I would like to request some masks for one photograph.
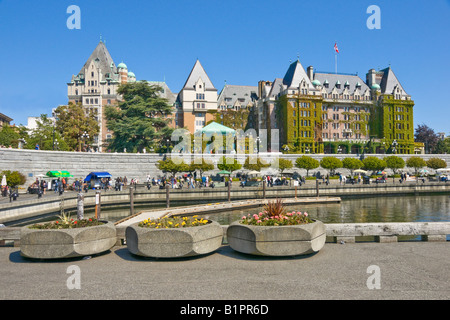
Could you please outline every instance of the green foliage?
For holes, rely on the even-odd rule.
[[[2,129],[1,131],[0,129],[0,146],[11,147],[17,148],[18,144],[18,140],[20,137],[20,135],[17,129],[8,125],[4,125]]]
[[[242,166],[238,161],[237,159],[230,158],[226,158],[224,155],[220,160],[218,164],[217,163],[217,168],[220,170],[225,170],[231,172],[238,170],[242,168]]]
[[[151,85],[145,81],[140,82],[130,83],[119,86],[118,93],[122,95],[124,100],[117,106],[110,106],[105,109],[108,129],[114,132],[113,137],[109,142],[109,148],[113,151],[122,151],[125,149],[132,152],[141,152],[146,148],[151,148],[158,149],[162,142],[171,136],[173,129],[168,127],[170,120],[167,116],[171,114],[172,107],[168,104],[168,100],[159,96],[159,94],[162,90],[161,86]]]
[[[437,170],[435,169],[446,168],[447,166],[447,164],[445,160],[438,158],[431,158],[427,161],[426,162],[426,166],[428,167]]]
[[[386,163],[386,167],[392,169],[395,175],[397,171],[397,170],[405,167],[405,161],[401,158],[397,156],[387,156],[389,157],[385,157],[384,160]]]
[[[0,173],[0,178],[1,180],[4,174],[6,176],[7,184],[10,187],[17,187],[17,186],[25,184],[26,180],[26,176],[21,173],[17,171],[15,171],[5,170]]]
[[[435,150],[435,153],[440,154],[450,154],[450,137],[447,137],[447,138],[440,140],[437,142]]]
[[[205,160],[204,158],[201,158],[201,162],[200,163],[199,159],[194,159],[194,160],[189,166],[189,170],[187,171],[192,172],[198,170],[200,173],[201,178],[203,173],[203,172],[207,171],[214,170],[214,164],[206,161]]]
[[[374,156],[367,156],[363,161],[363,168],[367,170],[371,170],[376,171],[385,169],[387,165],[385,161]]]
[[[25,147],[27,149],[34,149],[38,143],[40,150],[56,150],[69,151],[70,149],[61,134],[54,125],[53,121],[50,120],[46,114],[41,114],[40,118],[36,122],[37,127],[29,133],[27,137],[25,138],[26,142]]]
[[[54,111],[58,120],[56,122],[56,128],[62,136],[68,150],[73,151],[77,150],[82,151],[82,143],[88,145],[93,143],[95,137],[99,132],[99,126],[92,111],[87,115],[84,107],[80,103],[76,104],[70,103],[66,106],[60,106]],[[48,131],[48,127],[44,129]]]
[[[309,176],[309,170],[311,170],[319,167],[320,164],[319,161],[309,156],[305,156],[304,154],[304,156],[297,158],[296,161],[295,166],[298,168],[302,169],[306,169],[307,173],[307,176]]]
[[[164,160],[159,160],[156,165],[158,169],[165,173],[169,173],[173,176],[180,172],[189,172],[190,168],[188,164],[187,164],[183,161],[176,162],[169,158],[168,158]]]
[[[281,158],[279,158],[278,161],[278,167],[280,170],[282,174],[284,170],[292,169],[293,165],[292,161],[287,159]]]
[[[351,173],[352,176],[353,174],[353,170],[355,170],[360,168],[363,166],[363,162],[360,160],[356,158],[345,158],[342,162],[343,168],[349,169]]]
[[[425,167],[427,164],[423,158],[414,156],[407,159],[406,164],[407,167],[414,168],[415,170],[415,174],[417,175],[419,169]]]
[[[341,160],[337,159],[339,158],[328,156],[330,157],[325,157],[320,161],[320,165],[322,168],[330,170],[331,174],[332,173],[338,168],[342,168],[343,165]]]
[[[258,157],[254,156],[248,156],[245,161],[244,164],[244,168],[250,170],[262,171],[260,170],[263,168],[268,167],[271,165],[263,161]]]

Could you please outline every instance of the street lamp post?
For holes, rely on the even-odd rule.
[[[394,140],[392,144],[392,151],[395,155],[396,152],[396,150],[397,144],[398,144],[396,140]]]
[[[89,139],[89,135],[85,130],[84,132],[81,136],[82,140],[84,140],[84,148],[86,148],[86,140]],[[80,147],[80,152],[81,150],[81,146]],[[81,140],[80,143],[81,144]]]

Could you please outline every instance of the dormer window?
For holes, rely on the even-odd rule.
[[[350,87],[350,85],[348,81],[346,81],[345,85],[344,83],[344,88],[345,88],[349,89]]]

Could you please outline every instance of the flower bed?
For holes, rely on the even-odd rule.
[[[66,220],[66,221],[62,219],[61,220],[57,220],[52,222],[35,224],[28,227],[31,229],[65,229],[82,228],[101,225],[105,223],[104,222],[96,220],[97,219],[91,219],[73,220],[75,219]]]
[[[144,220],[138,224],[140,227],[155,228],[155,229],[180,228],[194,227],[211,223],[211,221],[202,218],[199,220],[197,215],[190,217],[183,217],[179,216],[171,217],[165,217],[153,220],[149,219]]]
[[[231,248],[237,251],[248,254],[272,256],[290,256],[308,254],[317,252],[323,247],[326,237],[325,226],[321,221],[315,220],[310,218],[307,213],[295,212],[287,212],[281,201],[277,200],[276,202],[269,202],[265,207],[263,211],[258,214],[243,216],[241,220],[235,222],[230,225],[227,230],[227,238]]]
[[[193,256],[206,254],[212,252],[221,246],[223,235],[223,229],[217,222],[204,219],[197,219],[197,215],[192,217],[176,217],[164,218],[153,220],[145,220],[127,227],[126,232],[126,241],[128,249],[133,254],[146,257],[161,258],[176,258]]]
[[[107,251],[113,247],[117,240],[116,228],[112,222],[92,220],[93,219],[65,222],[57,221],[50,223],[38,224],[22,227],[21,232],[20,244],[22,256],[30,258],[43,259],[55,259],[79,257],[97,254]]]

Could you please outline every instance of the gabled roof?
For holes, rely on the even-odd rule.
[[[381,92],[387,94],[392,94],[395,87],[398,86],[404,95],[407,95],[394,73],[390,67],[387,68],[380,71],[383,72],[383,76],[381,80],[380,86],[381,88]]]
[[[111,56],[104,43],[100,41],[97,46],[80,71],[79,74],[82,73],[84,74],[85,70],[91,63],[93,61],[95,62],[97,67],[99,67],[104,77],[108,73],[117,73],[117,69]],[[112,65],[112,70],[111,68]],[[105,79],[100,79],[103,80]]]
[[[297,60],[290,65],[283,79],[283,84],[287,86],[287,88],[292,88],[290,87],[298,88],[301,81],[305,80],[308,88],[314,88],[311,82],[299,60]]]
[[[205,84],[205,89],[208,90],[217,90],[212,83],[201,64],[199,60],[197,60],[188,77],[185,84],[184,83],[183,89],[193,89],[200,77]]]

